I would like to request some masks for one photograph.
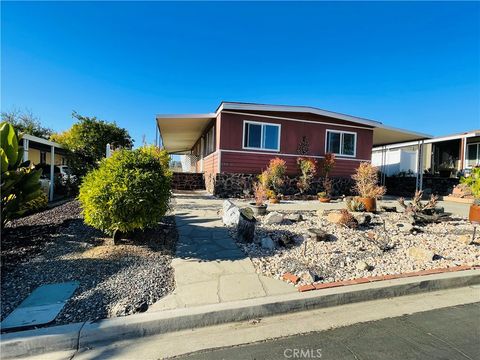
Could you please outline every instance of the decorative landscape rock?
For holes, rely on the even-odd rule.
[[[298,222],[303,221],[303,217],[302,214],[297,213],[290,215],[284,218],[292,222]]]
[[[284,219],[284,215],[280,214],[282,213],[275,212],[271,212],[264,218],[263,222],[270,225],[273,224],[280,224]]]
[[[272,250],[275,248],[275,244],[273,240],[269,237],[268,236],[261,239],[261,247],[268,250]]]
[[[401,232],[404,233],[409,233],[413,232],[414,228],[414,227],[411,223],[407,222],[400,222],[396,224],[397,229]]]
[[[227,226],[234,226],[238,224],[239,223],[240,215],[240,211],[238,207],[229,200],[225,200],[223,204],[223,214],[222,219],[223,223]]]
[[[379,276],[414,272],[425,269],[454,267],[460,265],[474,265],[480,263],[480,246],[464,244],[458,240],[459,234],[472,234],[472,225],[465,219],[456,218],[438,223],[427,223],[421,227],[422,232],[415,233],[408,231],[402,232],[396,224],[409,222],[401,212],[380,212],[373,217],[368,229],[362,228],[354,229],[332,223],[327,220],[328,213],[339,210],[329,211],[324,214],[322,209],[319,217],[315,211],[302,211],[303,221],[299,222],[274,224],[256,223],[255,238],[259,243],[237,243],[251,259],[257,272],[268,277],[279,278],[286,272],[300,276],[301,273],[309,271],[322,277],[316,279],[316,283],[347,280],[369,276]],[[334,237],[336,241],[313,241],[308,235],[309,229],[320,229]],[[420,261],[408,255],[408,250],[413,247],[430,250],[426,261]],[[261,239],[268,236],[275,242],[277,251],[268,252],[260,246]],[[366,270],[358,270],[357,266],[362,269],[366,267],[360,263],[364,262],[370,267]],[[310,282],[300,279],[298,285],[304,285]],[[286,218],[297,211],[290,212],[285,209]],[[292,240],[288,246],[284,248],[284,240]],[[435,256],[435,254],[445,254],[445,256]],[[302,236],[304,241],[299,241]]]
[[[370,214],[363,213],[359,213],[354,215],[353,215],[355,219],[358,223],[358,225],[362,226],[366,226],[370,224],[372,218]]]
[[[381,211],[390,212],[397,212],[397,210],[396,206],[389,206],[384,205],[380,206],[380,208]]]
[[[301,280],[306,283],[311,283],[315,282],[317,277],[316,276],[313,272],[309,271],[304,271],[306,272],[302,272],[299,277],[300,277]]]
[[[325,231],[321,229],[314,228],[310,228],[309,230],[308,228],[307,234],[310,238],[316,241],[329,241],[330,239],[330,235]]]
[[[467,234],[461,234],[463,235],[459,235],[457,239],[458,239],[458,241],[464,244],[469,245],[473,244],[474,243],[473,239],[473,235]]]
[[[369,265],[364,261],[358,261],[355,266],[357,270],[362,271],[368,270],[370,269],[370,265]]]
[[[326,216],[327,221],[328,221],[331,223],[338,224],[341,222],[342,218],[342,213],[338,212],[340,211],[337,211],[333,212],[329,212]],[[322,214],[323,216],[323,211]]]
[[[412,247],[408,249],[408,256],[415,260],[420,261],[426,262],[431,261],[436,257],[434,252],[430,250],[418,247]]]

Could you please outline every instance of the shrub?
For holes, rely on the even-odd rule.
[[[150,146],[132,150],[116,150],[110,158],[102,160],[98,168],[88,173],[81,184],[79,198],[83,211],[85,223],[102,230],[112,236],[115,231],[128,232],[138,229],[154,227],[169,208],[169,202],[171,194],[171,181],[172,175],[168,167],[169,157],[166,151]]]
[[[322,175],[328,178],[330,173],[333,169],[335,165],[335,155],[332,153],[326,153],[324,158],[322,159],[321,164]]]
[[[380,197],[384,195],[386,191],[385,187],[378,185],[378,173],[376,167],[367,162],[362,162],[356,170],[356,174],[352,175],[352,179],[356,181],[354,188],[361,198],[376,198]]]
[[[301,194],[309,190],[312,181],[315,175],[317,169],[317,165],[315,160],[307,158],[298,158],[297,161],[301,174],[297,183],[297,186]]]
[[[284,178],[286,171],[286,162],[278,157],[271,160],[266,170],[259,176],[259,180],[263,186],[267,189],[273,189],[277,195],[278,194],[281,193],[281,188],[284,183]]]
[[[24,212],[24,215],[32,214],[43,210],[47,208],[48,203],[48,199],[46,194],[45,193],[41,193],[38,197],[34,199],[27,202],[21,206],[21,211]]]
[[[473,168],[471,173],[469,177],[462,177],[460,181],[462,184],[466,184],[471,190],[477,204],[480,200],[480,167],[476,167],[474,168]]]

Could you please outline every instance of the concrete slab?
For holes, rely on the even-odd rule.
[[[264,289],[268,296],[284,294],[292,293],[297,292],[296,288],[291,285],[291,284],[264,276],[260,275],[259,278],[262,284]]]
[[[215,303],[219,303],[218,292],[218,282],[215,278],[215,280],[206,281],[187,284],[178,287],[174,292],[174,293],[185,306],[195,306]]]
[[[63,283],[43,285],[34,290],[20,305],[1,322],[0,326],[2,330],[42,325],[47,324],[54,320],[78,286],[79,282],[67,282]]]
[[[233,274],[229,275],[224,275],[220,276],[219,289],[219,296],[221,301],[224,302],[248,299],[267,296],[267,295],[259,279],[257,274]]]

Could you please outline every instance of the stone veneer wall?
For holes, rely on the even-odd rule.
[[[433,177],[423,177],[423,185],[424,195],[436,194],[434,195],[446,196],[452,193],[453,188],[459,183],[459,179],[455,178]],[[387,177],[386,180],[387,194],[399,196],[410,197],[414,195],[416,186],[416,181],[415,177]]]
[[[204,177],[202,173],[192,173],[174,172],[172,180],[172,190],[201,190],[205,189],[205,182]]]
[[[241,197],[250,196],[253,192],[252,188],[253,184],[258,178],[258,174],[231,173],[223,173],[219,174],[206,174],[205,178],[207,191],[221,198],[234,197]],[[354,183],[352,178],[332,177],[334,195],[353,195],[352,187]],[[282,192],[285,195],[293,195],[298,193],[297,182],[298,176],[290,176],[286,178],[284,188]],[[322,178],[315,178],[311,185],[311,187],[307,193],[309,195],[314,195],[323,190]]]

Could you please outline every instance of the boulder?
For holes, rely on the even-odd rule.
[[[411,223],[405,222],[400,222],[402,223],[397,223],[396,226],[399,231],[403,233],[409,233],[413,232],[414,228],[414,227]]]
[[[355,266],[357,270],[361,271],[370,270],[371,266],[364,261],[358,261]]]
[[[312,239],[318,241],[329,241],[330,239],[330,235],[325,231],[321,229],[313,228],[311,228],[307,230],[307,235]]]
[[[354,217],[357,221],[360,226],[365,226],[370,224],[372,219],[371,215],[363,213],[358,213],[360,214],[355,214]]]
[[[292,247],[295,243],[295,235],[291,234],[281,234],[278,240],[279,245],[285,247]]]
[[[282,222],[285,216],[280,213],[276,212],[270,212],[264,219],[264,223],[267,224],[278,224]]]
[[[295,213],[290,215],[285,218],[286,219],[292,222],[299,222],[304,220],[302,214]]]
[[[408,249],[408,256],[414,260],[426,262],[431,261],[436,257],[434,252],[430,250],[422,248],[416,247],[412,247]]]
[[[469,234],[463,234],[458,236],[457,240],[462,243],[468,245],[470,245],[474,243],[473,238],[473,236]]]
[[[271,250],[275,249],[275,244],[273,240],[269,237],[268,236],[261,239],[261,247],[265,249]]]
[[[326,218],[327,220],[328,221],[332,223],[339,224],[341,221],[343,216],[342,213],[338,212],[331,212],[329,213],[328,213]]]
[[[310,284],[316,281],[316,276],[313,272],[309,271],[305,271],[301,273],[299,277],[305,282],[308,284]]]
[[[238,207],[234,206],[229,208],[228,208],[226,212],[223,213],[222,219],[223,223],[227,226],[234,226],[238,225],[240,217],[240,211]]]

